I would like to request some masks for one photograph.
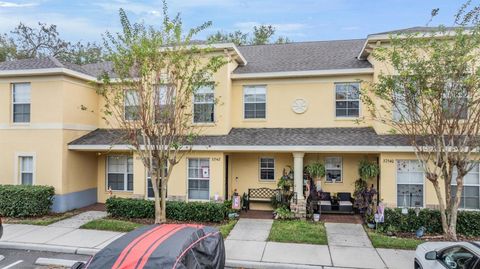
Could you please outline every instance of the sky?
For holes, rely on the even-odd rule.
[[[277,29],[277,36],[286,36],[295,41],[334,40],[364,38],[369,34],[417,26],[424,26],[428,23],[432,8],[440,8],[439,14],[429,25],[452,25],[454,15],[458,9],[467,0],[167,0],[170,16],[180,12],[186,28],[194,27],[210,20],[214,24],[195,39],[203,39],[210,34],[220,30],[226,32],[237,30],[250,31],[254,24],[271,24]],[[101,42],[104,31],[116,32],[120,30],[118,8],[125,8],[131,21],[142,21],[150,25],[158,25],[161,21],[162,0],[135,1],[131,0],[62,0],[40,0],[0,1],[0,33],[9,32],[20,22],[33,26],[40,22],[56,25],[62,37],[70,41],[94,41]]]

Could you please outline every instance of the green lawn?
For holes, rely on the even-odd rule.
[[[367,231],[369,237],[372,243],[375,248],[383,248],[400,249],[415,250],[418,245],[425,241],[411,238],[405,238],[393,237],[385,235],[375,232],[371,231]]]
[[[220,231],[224,239],[226,239],[229,234],[234,227],[237,222],[237,220],[231,220],[226,223],[220,226],[218,226],[218,228]]]
[[[13,224],[20,224],[37,225],[46,226],[59,221],[72,217],[76,215],[81,212],[75,211],[70,211],[68,212],[55,214],[51,214],[44,216],[40,217],[22,218],[4,218],[3,221],[4,223]]]
[[[302,220],[274,220],[268,239],[268,241],[280,242],[297,243],[315,244],[326,245],[327,241],[326,231],[323,223],[319,222],[314,222]]]
[[[110,231],[125,232],[129,232],[143,225],[138,223],[128,221],[111,219],[105,218],[107,219],[100,219],[91,221],[81,226],[80,228],[85,229],[103,230]]]

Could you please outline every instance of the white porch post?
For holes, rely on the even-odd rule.
[[[304,199],[303,192],[303,164],[304,152],[295,152],[293,153],[294,161],[294,190],[297,194],[297,198],[298,200],[302,200]]]

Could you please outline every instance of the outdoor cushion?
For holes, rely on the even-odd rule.
[[[352,206],[352,202],[348,201],[339,201],[339,205],[342,206]]]
[[[327,201],[324,200],[320,201],[320,205],[331,205],[331,201]]]
[[[321,200],[324,201],[330,201],[331,199],[331,197],[330,192],[322,192],[321,195]]]
[[[351,199],[351,194],[347,192],[339,192],[337,195],[337,196],[340,202],[341,201],[350,201]]]

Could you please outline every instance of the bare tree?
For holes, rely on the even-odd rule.
[[[478,24],[471,28],[458,27],[454,29],[442,27],[428,33],[402,33],[391,37],[388,45],[375,48],[372,54],[378,66],[384,65],[384,70],[370,88],[364,92],[363,98],[373,119],[388,126],[392,133],[405,135],[413,147],[417,158],[424,169],[426,178],[433,184],[441,213],[442,226],[445,239],[457,240],[456,229],[457,213],[461,201],[465,175],[478,165],[479,157],[478,151],[480,143],[480,71],[479,67],[480,29]]]
[[[212,24],[208,22],[186,32],[182,31],[182,20],[178,15],[172,19],[168,16],[166,3],[163,2],[163,23],[159,29],[139,23],[131,24],[124,10],[120,9],[120,18],[123,29],[122,33],[112,34],[107,32],[104,43],[114,67],[117,78],[113,79],[105,75],[99,91],[106,101],[104,109],[105,117],[111,126],[122,129],[125,133],[125,139],[131,146],[132,151],[139,157],[150,174],[155,200],[155,223],[162,223],[166,221],[166,192],[171,173],[175,166],[191,149],[191,145],[201,130],[192,126],[192,112],[191,100],[197,89],[211,84],[212,75],[227,61],[225,55],[213,54],[212,50],[206,47],[192,45],[191,40],[198,33]]]

